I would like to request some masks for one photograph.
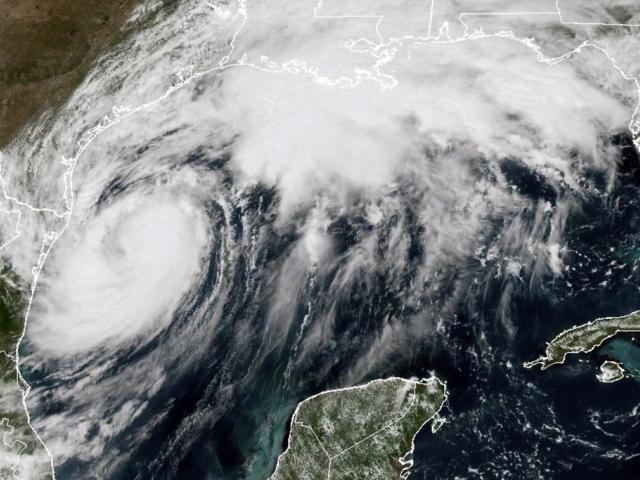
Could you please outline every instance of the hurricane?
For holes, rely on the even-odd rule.
[[[20,234],[3,247],[17,273],[30,281],[31,294],[17,358],[25,408],[57,479],[266,479],[286,445],[290,417],[298,401],[319,392],[395,375],[423,377],[435,371],[447,382],[450,398],[442,413],[448,420],[438,432],[417,435],[411,478],[597,478],[628,478],[638,465],[638,380],[604,387],[588,374],[589,362],[573,362],[563,371],[543,375],[522,367],[557,330],[604,315],[619,315],[638,309],[639,82],[638,29],[565,23],[532,2],[516,2],[525,15],[459,16],[474,9],[466,2],[219,1],[141,2],[127,22],[131,34],[103,55],[56,115],[43,114],[1,153],[0,170],[6,207],[20,210],[19,224],[2,225],[3,239]],[[481,13],[500,2],[482,2]]]

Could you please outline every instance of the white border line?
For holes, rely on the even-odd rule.
[[[389,80],[389,76],[380,72],[380,68],[394,57],[382,57],[375,64],[371,72],[356,72],[356,80],[341,78],[332,81],[320,76],[318,70],[304,61],[294,59],[280,64],[279,68],[266,68],[258,64],[247,62],[246,52],[236,63],[229,63],[230,58],[235,49],[235,43],[238,36],[243,29],[248,19],[247,0],[238,0],[238,13],[242,18],[241,24],[232,36],[228,52],[214,67],[195,73],[191,64],[177,72],[178,82],[170,87],[160,97],[136,107],[113,107],[111,116],[107,115],[93,127],[89,128],[78,144],[78,149],[72,158],[61,157],[61,164],[68,167],[64,174],[65,190],[63,197],[68,208],[63,214],[52,209],[34,207],[7,194],[4,179],[1,172],[1,151],[0,155],[0,180],[3,195],[5,199],[31,211],[51,214],[58,218],[64,218],[65,222],[61,230],[47,233],[43,239],[38,262],[33,268],[33,280],[31,286],[31,294],[25,316],[23,330],[16,347],[16,369],[19,387],[23,393],[23,405],[29,426],[50,457],[52,476],[55,480],[53,456],[32,425],[26,402],[30,387],[20,373],[19,364],[19,349],[26,332],[28,319],[39,274],[53,246],[69,225],[74,202],[72,178],[75,167],[83,152],[99,134],[117,124],[123,119],[160,103],[174,92],[197,78],[210,73],[240,66],[252,67],[270,73],[307,73],[317,82],[329,86],[346,87],[354,87],[366,79],[378,81],[383,89],[396,87],[398,81],[393,78],[392,84],[385,84],[382,79]],[[489,35],[479,32],[453,39],[448,37],[448,22],[444,22],[440,27],[438,37],[432,37],[434,7],[436,0],[431,0],[428,28],[429,37],[417,37],[409,36],[387,42],[382,41],[377,47],[389,47],[393,43],[406,40],[436,44],[445,44],[485,38],[503,38],[517,41],[531,48],[536,54],[539,62],[554,65],[581,51],[585,47],[596,48],[605,54],[625,80],[634,81],[638,92],[638,101],[628,127],[633,134],[635,147],[640,149],[640,142],[637,137],[640,133],[640,122],[636,121],[640,107],[640,83],[637,78],[626,74],[606,50],[589,41],[556,58],[545,57],[533,39],[520,38],[512,31]],[[640,25],[568,22],[563,20],[559,4],[560,0],[555,0],[559,22],[564,24],[633,27]],[[477,15],[498,14],[494,12],[475,13],[462,11],[460,18],[466,15]],[[551,12],[513,12],[508,15],[546,14]],[[376,31],[380,37],[379,25],[384,16],[372,15],[364,18],[379,18]],[[319,0],[313,11],[314,17],[321,18],[317,13],[323,2]],[[363,18],[362,16],[332,16],[327,18]],[[221,15],[211,3],[207,3],[217,15]],[[10,240],[18,239],[19,234]]]
[[[599,323],[609,320],[623,319],[635,315],[640,315],[640,310],[636,310],[626,315],[614,317],[601,317],[585,323],[579,324],[562,331],[550,340],[546,345],[544,354],[533,360],[523,364],[524,368],[530,369],[538,365],[541,365],[541,370],[545,370],[551,366],[564,364],[568,355],[586,354],[590,353],[602,345],[606,341],[616,336],[621,333],[631,333],[640,332],[640,323],[637,327],[627,328],[618,328],[610,335],[604,338],[597,344],[588,349],[573,350],[564,352],[561,360],[545,365],[547,361],[553,360],[549,350],[553,343],[562,336],[571,332],[580,330]]]
[[[565,21],[562,16],[562,13],[560,5],[561,2],[567,0],[556,0],[556,5],[557,13],[561,23],[565,24],[574,25],[597,26],[604,26],[627,27],[640,27],[640,24],[618,23],[613,23],[591,22],[585,22]]]
[[[376,379],[360,385],[326,390],[308,397],[298,403],[291,417],[291,423],[311,430],[329,461],[326,480],[331,480],[331,471],[332,461],[348,451],[400,422],[411,410],[416,399],[415,391],[418,384],[427,386],[435,382],[438,386],[443,388],[444,397],[441,403],[434,413],[420,425],[412,437],[410,450],[405,453],[398,460],[403,467],[401,474],[401,479],[407,478],[413,465],[413,459],[407,459],[413,455],[415,447],[415,439],[425,426],[427,424],[436,418],[447,403],[449,395],[446,382],[441,380],[435,374],[430,377],[417,380],[393,376],[382,379]],[[331,456],[329,454],[312,427],[296,420],[300,409],[304,404],[320,396],[338,392],[343,392],[358,389],[365,389],[374,384],[387,382],[392,380],[396,380],[413,384],[413,394],[412,403],[399,413],[395,419],[390,420],[374,432],[359,440],[342,451]],[[287,448],[278,457],[274,471],[267,480],[273,480],[278,473],[285,455],[289,452],[292,444],[293,428],[290,428],[287,440]]]

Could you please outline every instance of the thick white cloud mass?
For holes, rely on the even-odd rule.
[[[170,199],[152,198],[129,199],[121,204],[116,203],[94,217],[79,221],[76,229],[67,229],[66,239],[50,258],[47,272],[39,286],[40,291],[32,308],[32,316],[47,318],[47,323],[34,322],[31,337],[39,350],[69,353],[94,349],[104,341],[115,341],[141,334],[150,335],[145,329],[169,321],[180,299],[196,276],[206,236],[188,204],[182,204],[179,196]]]
[[[378,2],[185,2],[130,38],[124,46],[106,56],[69,101],[60,116],[37,125],[3,155],[2,170],[8,193],[37,208],[52,208],[55,212],[23,209],[20,238],[6,247],[23,276],[46,258],[36,289],[24,343],[24,369],[48,374],[48,382],[33,389],[26,403],[34,410],[34,422],[59,464],[73,457],[93,464],[97,471],[108,472],[127,461],[127,453],[110,451],[109,443],[142,414],[149,423],[162,419],[170,402],[154,411],[148,406],[155,393],[185,373],[216,339],[218,325],[237,311],[223,307],[225,299],[248,292],[270,300],[260,319],[260,349],[251,360],[257,366],[293,330],[299,328],[291,368],[302,363],[333,335],[336,305],[350,284],[372,289],[368,271],[385,271],[391,291],[402,286],[404,303],[416,312],[408,324],[387,323],[350,370],[356,382],[409,338],[442,329],[441,311],[465,295],[464,275],[443,293],[444,278],[462,270],[470,258],[482,263],[498,259],[508,278],[527,279],[530,289],[543,274],[562,276],[565,221],[594,187],[583,179],[585,172],[596,172],[606,180],[603,193],[613,186],[616,163],[608,138],[628,129],[639,97],[632,71],[616,60],[621,45],[638,58],[637,37],[612,36],[574,51],[594,33],[577,26],[572,35],[558,36],[559,20],[543,14],[539,23],[524,17],[465,17],[467,25],[482,26],[488,35],[466,36],[458,15],[470,11],[464,2],[438,2],[432,12],[418,1]],[[282,260],[259,272],[266,285],[259,288],[231,270],[239,264],[247,278],[265,263],[259,253],[270,233],[301,240],[276,252]],[[355,249],[341,250],[329,227],[337,217],[356,213],[366,227]],[[328,301],[314,313],[316,320],[297,328],[303,291],[324,281]],[[548,198],[532,198],[512,183],[507,167],[526,173],[548,187]],[[255,325],[238,322],[229,341],[240,353],[257,331]],[[258,187],[275,196],[277,207],[269,207],[266,192],[257,208],[249,193]],[[421,252],[409,287],[403,272],[413,251]],[[509,333],[514,331],[506,306],[500,319]],[[180,433],[200,422],[191,417],[180,424]],[[66,408],[50,412],[45,408],[52,398]],[[129,364],[118,369],[118,359],[129,351]],[[448,296],[439,306],[424,299]],[[520,11],[528,11],[536,2],[521,2]],[[142,347],[156,341],[162,346],[148,351]],[[485,2],[489,11],[501,2]]]

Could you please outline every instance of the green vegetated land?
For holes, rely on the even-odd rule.
[[[0,271],[0,350],[8,353],[12,353],[15,347],[17,341],[22,331],[22,326],[26,295],[26,289],[19,278],[12,270],[11,266],[7,261],[3,261]]]
[[[301,402],[293,415],[287,450],[281,455],[271,480],[359,479],[384,480],[406,478],[411,462],[407,457],[412,453],[414,437],[424,424],[433,419],[447,399],[446,385],[438,379],[433,378],[418,381],[396,378],[374,381],[362,386],[324,392]]]
[[[48,458],[44,449],[30,428],[24,409],[16,371],[15,354],[17,343],[22,332],[28,288],[14,272],[7,260],[2,260],[0,271],[0,459],[0,478],[22,478],[22,473],[27,471],[44,479],[51,478]]]
[[[620,333],[640,332],[640,312],[634,312],[625,316],[600,318],[588,323],[574,327],[559,334],[548,344],[544,355],[523,365],[528,369],[539,364],[543,370],[553,365],[564,363],[568,354],[588,353],[592,351],[604,342]]]

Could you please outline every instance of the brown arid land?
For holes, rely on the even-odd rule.
[[[0,150],[15,140],[19,141],[21,131],[44,114],[54,114],[81,82],[101,53],[125,39],[133,26],[126,26],[126,22],[139,0],[0,0]],[[43,446],[33,432],[23,407],[24,386],[17,374],[15,353],[22,328],[27,298],[28,285],[16,276],[7,260],[3,256],[0,260],[0,398],[4,399],[0,411],[0,441],[0,478],[40,478],[47,480],[53,479],[50,459]]]
[[[84,77],[95,60],[102,51],[122,39],[124,34],[123,25],[139,0],[0,0],[0,148],[10,143],[25,125],[46,109],[53,109],[62,104]]]

